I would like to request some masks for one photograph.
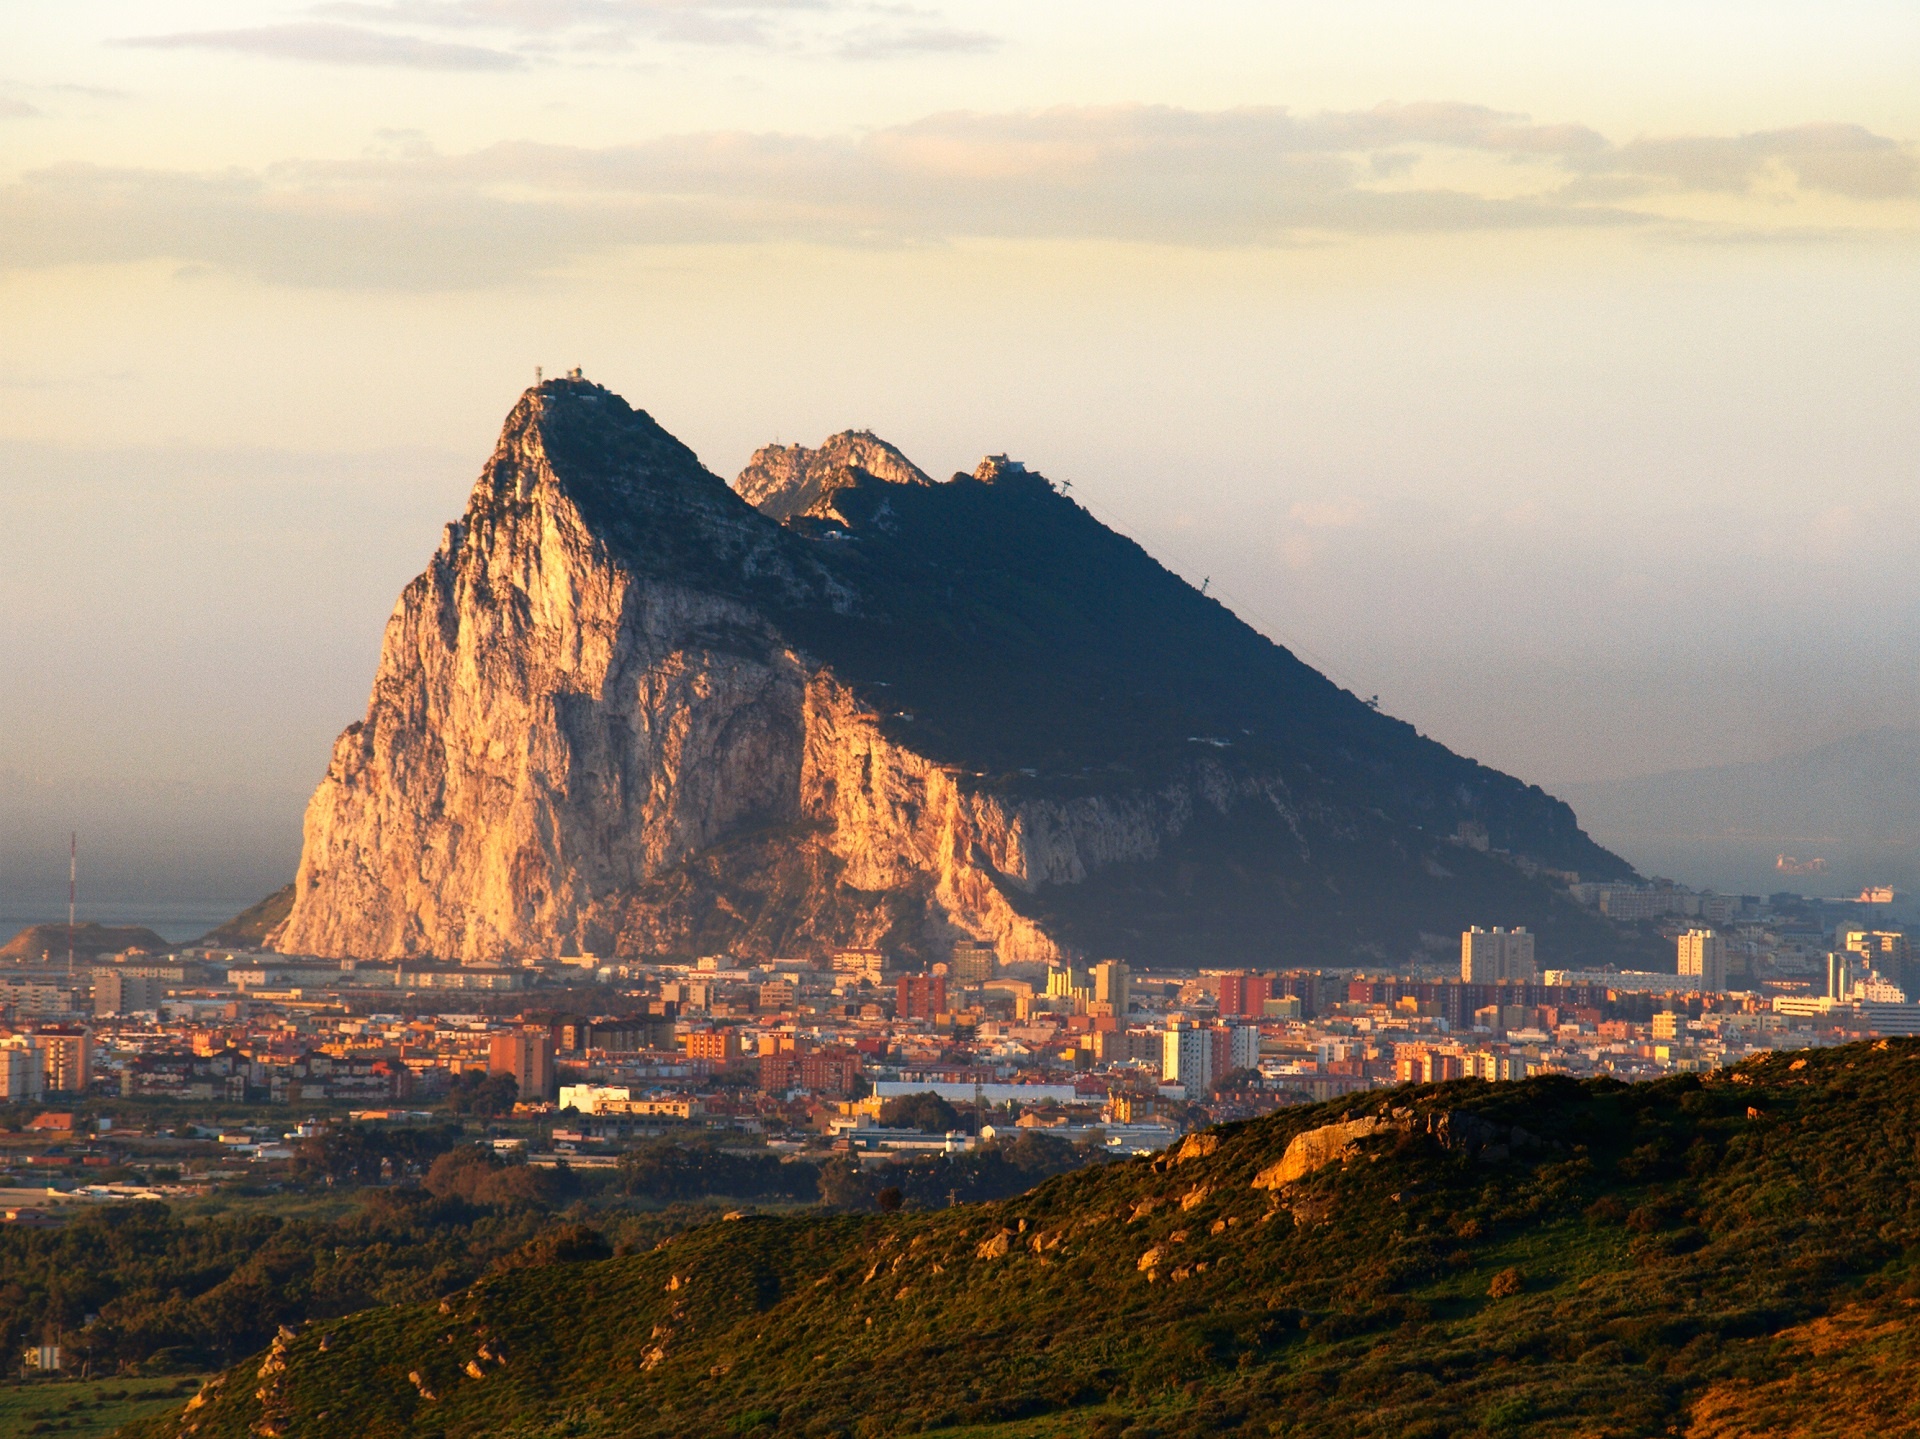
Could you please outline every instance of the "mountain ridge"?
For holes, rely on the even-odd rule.
[[[1890,884],[1909,892],[1920,890],[1920,792],[1910,778],[1920,767],[1920,728],[1880,727],[1772,759],[1683,769],[1611,781],[1561,785],[1594,832],[1663,873],[1737,892],[1766,893],[1783,889],[1845,894],[1865,886]],[[1807,868],[1785,871],[1775,862],[1782,854]]]
[[[276,942],[296,952],[490,959],[545,949],[671,955],[744,945],[746,953],[811,952],[873,942],[929,959],[963,936],[992,942],[1009,961],[1097,951],[1149,960],[1267,958],[1304,946],[1385,956],[1456,920],[1533,923],[1590,947],[1608,944],[1606,929],[1532,877],[1540,867],[1613,875],[1629,872],[1545,792],[1457,756],[1349,695],[1113,533],[1038,474],[1000,456],[938,485],[878,438],[852,431],[770,468],[761,492],[786,521],[758,512],[646,414],[592,383],[574,377],[537,386],[517,403],[461,517],[394,611],[366,719],[346,730],[309,808],[293,909]],[[1451,842],[1465,824],[1520,863]],[[792,505],[818,480],[828,507]],[[863,455],[895,478],[850,463]]]

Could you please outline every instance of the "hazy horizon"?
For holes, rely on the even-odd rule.
[[[386,615],[435,547],[533,368],[583,366],[732,476],[757,446],[870,427],[938,476],[1003,451],[1073,485],[1076,499],[1330,676],[1458,751],[1554,790],[1789,756],[1920,716],[1920,406],[1920,265],[1920,13],[1899,5],[1425,6],[870,5],[643,0],[13,6],[0,82],[0,336],[1,449],[0,638],[0,913],[64,903],[66,833],[80,829],[89,902],[252,901],[290,876],[301,810],[340,729],[363,713]]]

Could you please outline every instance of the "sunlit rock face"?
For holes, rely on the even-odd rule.
[[[877,436],[848,431],[815,448],[767,447],[730,488],[644,413],[584,379],[546,381],[518,401],[459,521],[391,615],[366,718],[343,733],[308,808],[293,909],[274,941],[283,952],[379,958],[431,956],[479,962],[567,953],[805,955],[861,944],[937,959],[961,936],[990,940],[1008,962],[1100,951],[1151,960],[1279,959],[1303,936],[1370,954],[1461,919],[1541,923],[1560,903],[1527,867],[1623,873],[1555,800],[1454,755],[1345,694],[1095,521],[1043,478],[1000,456],[938,485]],[[1489,849],[1449,842],[1469,831]]]

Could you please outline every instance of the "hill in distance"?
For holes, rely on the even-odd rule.
[[[293,904],[294,886],[290,883],[264,898],[195,941],[196,946],[215,948],[260,949],[268,946],[272,937],[287,918]]]
[[[104,955],[139,949],[158,954],[175,948],[153,930],[140,926],[118,926],[84,921],[74,926],[72,933],[72,951],[76,959],[92,960]],[[0,949],[0,961],[37,962],[44,958],[63,962],[69,951],[69,930],[65,923],[41,923],[24,927]]]
[[[292,909],[275,942],[290,953],[481,960],[576,951],[625,955],[810,954],[866,943],[930,961],[967,936],[992,943],[1008,962],[1078,953],[1176,965],[1392,959],[1474,922],[1532,925],[1547,956],[1596,958],[1617,941],[1539,871],[1624,878],[1630,867],[1583,834],[1571,809],[1537,788],[1458,756],[1339,688],[1104,526],[1040,475],[1000,456],[938,484],[876,435],[847,431],[821,446],[763,449],[731,488],[647,415],[587,380],[545,381],[517,403],[460,519],[394,610],[366,718],[343,733],[309,808]]]
[[[1914,1431],[1920,1370],[1920,1160],[1906,1137],[1920,1130],[1920,1042],[1903,1040],[1755,1059],[1731,1070],[1640,1085],[1546,1077],[1502,1086],[1469,1081],[1378,1093],[1189,1136],[1174,1152],[1064,1176],[1004,1203],[885,1215],[740,1219],[685,1232],[644,1255],[499,1273],[443,1301],[313,1323],[226,1375],[185,1411],[128,1431],[130,1439],[545,1435],[1063,1436],[1232,1435],[1740,1435]]]
[[[1764,894],[1779,890],[1839,896],[1869,885],[1891,884],[1909,892],[1920,890],[1920,785],[1920,729],[1880,728],[1774,760],[1669,772],[1622,780],[1560,786],[1561,793],[1577,806],[1587,828],[1650,870],[1732,892]],[[1784,871],[1778,864],[1783,854],[1793,863]]]

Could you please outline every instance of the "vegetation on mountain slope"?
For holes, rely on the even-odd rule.
[[[258,949],[266,946],[271,936],[286,919],[291,910],[294,897],[294,886],[290,883],[250,906],[200,938],[195,944],[206,947]]]
[[[283,1194],[233,1194],[179,1204],[145,1201],[74,1207],[58,1226],[0,1225],[0,1354],[56,1340],[97,1375],[222,1367],[269,1343],[280,1325],[333,1319],[375,1306],[439,1300],[499,1266],[524,1264],[558,1252],[630,1252],[741,1205],[877,1210],[886,1191],[926,1204],[1004,1198],[1101,1158],[1096,1152],[1030,1132],[958,1154],[931,1154],[871,1169],[849,1161],[786,1160],[771,1150],[665,1137],[635,1146],[615,1169],[576,1171],[508,1162],[463,1139],[456,1126],[369,1129],[354,1124],[302,1144],[294,1183]],[[396,1172],[419,1177],[398,1185],[382,1184]]]
[[[1067,1175],[1004,1203],[866,1216],[747,1219],[685,1231],[644,1255],[498,1272],[439,1304],[400,1306],[289,1332],[182,1412],[128,1432],[142,1436],[634,1435],[1127,1434],[1751,1434],[1914,1426],[1910,1311],[1920,1294],[1920,1041],[1759,1058],[1734,1070],[1637,1086],[1549,1077],[1494,1087],[1474,1080],[1370,1095],[1193,1136],[1176,1153]]]
[[[65,961],[70,949],[76,958],[90,960],[102,955],[137,949],[159,954],[171,948],[167,941],[148,927],[127,925],[107,925],[92,921],[77,923],[71,932],[64,922],[38,923],[21,928],[0,950],[0,961],[37,962],[44,958],[57,962]]]

